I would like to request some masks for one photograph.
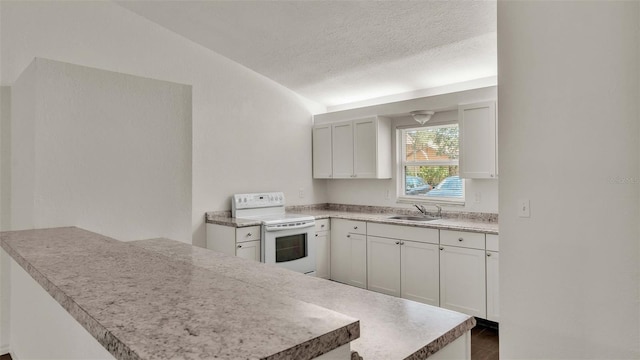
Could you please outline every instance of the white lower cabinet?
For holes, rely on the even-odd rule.
[[[499,322],[500,317],[499,306],[499,246],[499,239],[498,235],[488,234],[486,236],[486,277],[487,299],[487,319],[492,321]]]
[[[486,296],[485,273],[485,250],[442,245],[440,248],[440,306],[445,308],[481,318],[486,318]]]
[[[367,248],[368,289],[389,295],[396,296],[436,306],[439,306],[439,262],[438,245],[404,240],[383,238],[374,236],[367,236]]]
[[[499,257],[499,253],[492,251],[486,251],[486,264],[487,308],[487,319],[492,321],[499,322]]]
[[[401,297],[407,299],[416,301],[435,306],[439,306],[439,248],[437,244],[422,243],[410,241],[403,241],[401,248]]]
[[[261,228],[259,225],[239,228],[234,227],[208,223],[206,226],[206,232],[207,248],[213,250],[235,256],[260,262],[261,258]]]
[[[368,223],[367,228],[367,251],[368,289],[374,291],[437,306],[439,305],[439,267],[438,230],[432,229],[373,223]]]
[[[390,295],[399,297],[401,293],[401,248],[399,240],[372,236],[367,236],[367,249],[368,289],[374,291]]]
[[[367,254],[367,250],[366,235],[358,234],[350,234],[351,242],[350,241],[351,253],[351,260],[349,272],[348,284],[362,288],[367,288],[367,262],[366,258]]]
[[[330,223],[328,219],[317,220],[316,223],[315,243],[316,249],[316,277],[327,279],[331,278],[330,277],[330,229],[329,225]]]
[[[238,257],[255,261],[260,262],[261,253],[260,252],[260,240],[256,241],[250,241],[238,243],[236,244],[236,248],[235,255]]]
[[[366,222],[340,219],[331,219],[330,244],[330,258],[331,279],[335,281],[363,288],[367,288],[367,277]]]

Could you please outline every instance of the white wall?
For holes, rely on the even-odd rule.
[[[550,359],[583,358],[627,359],[640,357],[639,265],[640,175],[640,81],[640,11],[638,2],[504,2],[498,2],[499,95],[500,239],[500,286],[501,292],[500,355],[504,358]],[[531,218],[517,218],[517,199],[531,199]]]
[[[317,124],[351,119],[373,115],[384,115],[392,118],[393,136],[392,142],[393,158],[396,159],[396,127],[418,126],[416,122],[406,114],[415,110],[432,110],[437,112],[429,122],[433,124],[457,122],[457,105],[497,99],[497,90],[495,86],[483,88],[389,103],[316,115],[313,119]],[[413,208],[411,204],[397,203],[397,179],[400,174],[400,169],[394,160],[393,179],[369,180],[355,179],[333,180],[327,180],[328,200],[330,203],[383,206]],[[491,179],[484,180],[468,179],[464,181],[466,201],[464,206],[444,206],[446,211],[460,211],[498,213],[498,181]],[[476,202],[476,194],[478,194],[480,201]],[[391,194],[388,199],[387,193]]]
[[[36,56],[130,74],[193,85],[193,150],[192,227],[194,244],[205,246],[204,212],[229,209],[230,194],[241,192],[262,191],[284,191],[289,205],[326,202],[326,189],[322,181],[313,181],[311,174],[311,113],[321,112],[324,108],[301,98],[286,88],[127,10],[112,2],[12,2],[2,1],[0,41],[1,51],[1,80],[3,85],[11,85],[26,66]],[[305,198],[298,198],[299,188],[305,189]]]
[[[13,196],[11,200],[13,230],[74,225],[122,240],[156,237],[167,237],[191,243],[191,86],[184,85],[111,72],[44,59],[36,59],[15,82],[12,97],[12,184]]]

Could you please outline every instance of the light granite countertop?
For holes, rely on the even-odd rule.
[[[321,355],[357,339],[360,334],[359,321],[353,317],[294,296],[287,288],[310,283],[281,269],[267,266],[257,267],[253,264],[171,240],[142,241],[135,244],[123,242],[78,228],[63,228],[1,232],[0,237],[1,247],[23,268],[95,338],[118,359],[212,359],[308,359]],[[246,279],[253,276],[278,282],[278,287],[262,286]],[[460,315],[450,314],[457,322]],[[320,279],[303,279],[313,282]]]
[[[440,219],[426,222],[406,220],[388,219],[395,214],[389,212],[379,213],[323,209],[311,209],[304,209],[288,211],[313,216],[317,219],[337,218],[380,223],[409,226],[440,229],[488,233],[489,234],[498,234],[498,223],[494,221],[487,221],[476,219],[460,217],[452,218],[445,217]],[[206,213],[206,222],[210,223],[236,227],[242,227],[260,225],[261,221],[241,218],[234,218],[214,213]]]
[[[136,246],[162,254],[168,259],[182,261],[187,264],[212,271],[265,290],[273,290],[282,295],[344,314],[360,320],[360,338],[351,343],[351,349],[367,360],[423,359],[443,348],[475,326],[475,319],[467,315],[432,306],[382,294],[318,278],[307,276],[268,264],[259,263],[166,239],[152,239],[133,242]]]

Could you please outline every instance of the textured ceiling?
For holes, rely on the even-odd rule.
[[[497,75],[496,22],[496,3],[492,1],[208,1],[122,1],[120,5],[148,19],[278,82],[305,97],[328,106],[435,87]]]

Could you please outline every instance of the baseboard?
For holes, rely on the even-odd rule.
[[[2,355],[10,353],[10,349],[9,345],[3,345],[5,346],[0,346],[0,355]]]

